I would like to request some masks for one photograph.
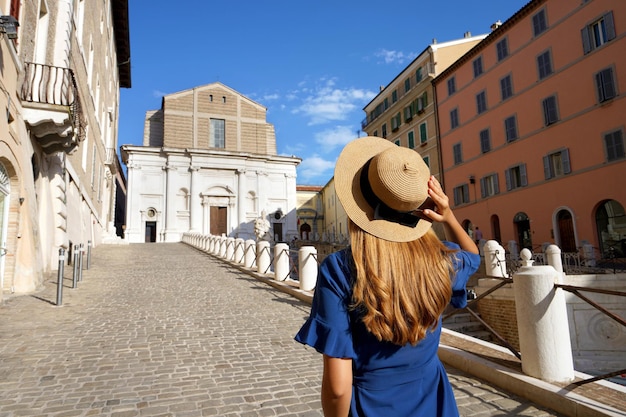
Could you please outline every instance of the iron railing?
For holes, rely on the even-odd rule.
[[[26,62],[24,80],[21,87],[20,98],[23,101],[28,102],[62,106],[67,107],[74,131],[78,142],[82,141],[85,136],[85,123],[83,120],[83,113],[75,77],[72,69],[68,68],[30,62]]]

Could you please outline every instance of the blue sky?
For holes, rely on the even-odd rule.
[[[298,167],[297,185],[325,185],[332,176],[337,155],[345,144],[359,135],[361,122],[365,116],[363,109],[376,94],[380,85],[386,85],[436,38],[439,43],[461,38],[466,31],[473,35],[488,34],[490,25],[498,20],[504,21],[526,4],[528,0],[502,0],[380,1],[326,0],[303,2],[296,0],[184,0],[175,2],[160,0],[143,1],[131,0],[129,4],[132,88],[121,90],[119,144],[142,145],[145,111],[159,109],[164,95],[219,81],[267,108],[267,121],[275,126],[278,154],[299,156],[303,161]]]

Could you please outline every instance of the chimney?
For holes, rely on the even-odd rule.
[[[493,31],[500,27],[502,24],[503,23],[499,20],[498,20],[490,26],[490,29]]]
[[[464,33],[464,38],[466,38],[466,39],[471,37],[471,32],[468,31]]]
[[[385,86],[381,85],[379,87],[379,91],[382,92],[384,90]]]
[[[432,44],[437,44],[437,39],[435,38],[432,39]]]

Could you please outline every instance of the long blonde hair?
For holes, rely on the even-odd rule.
[[[349,220],[351,250],[355,268],[353,291],[352,308],[362,311],[362,319],[368,331],[381,341],[387,341],[398,345],[415,344],[425,337],[427,331],[436,325],[440,316],[451,299],[452,264],[449,251],[431,229],[419,239],[408,242],[390,242],[376,237],[365,232]]]

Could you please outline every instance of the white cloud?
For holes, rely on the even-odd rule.
[[[319,132],[315,134],[315,142],[323,146],[323,150],[327,153],[338,147],[342,147],[357,137],[358,133],[349,126],[336,126],[336,127]]]
[[[316,154],[304,159],[298,167],[298,183],[306,182],[316,178],[324,178],[332,176],[332,172],[334,169],[335,161],[326,160],[320,157]],[[321,186],[325,184],[317,184]]]
[[[300,113],[309,118],[309,125],[321,124],[334,121],[340,121],[348,119],[353,111],[360,110],[362,106],[376,94],[367,90],[351,88],[341,89],[335,87],[335,80],[331,79],[326,79],[323,86],[317,89],[308,97],[304,98],[303,103],[292,112],[297,114]]]
[[[411,52],[412,53],[406,53],[399,51],[394,51],[383,49],[375,53],[375,56],[380,59],[386,64],[403,64],[415,58],[416,54]]]

